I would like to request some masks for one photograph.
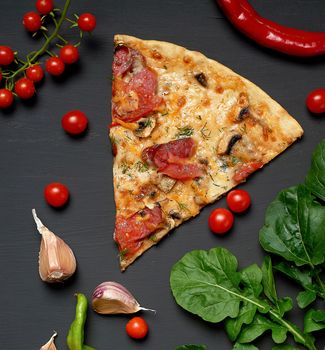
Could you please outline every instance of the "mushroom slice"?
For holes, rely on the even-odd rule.
[[[230,155],[232,149],[236,143],[237,142],[242,139],[242,135],[235,132],[228,132],[230,133],[225,133],[224,135],[219,142],[217,149],[217,154],[220,155]]]
[[[141,118],[141,119],[137,121],[137,127],[134,131],[134,133],[137,137],[144,138],[149,137],[151,134],[156,125],[156,119],[152,117],[148,117],[144,118]]]
[[[170,192],[177,181],[177,180],[170,178],[169,176],[159,173],[155,176],[154,181],[155,183],[159,189],[165,193],[166,193]]]

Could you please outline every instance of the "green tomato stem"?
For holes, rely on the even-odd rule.
[[[55,25],[55,28],[53,32],[50,36],[48,36],[42,47],[37,51],[35,52],[31,58],[27,59],[27,62],[24,64],[16,71],[10,76],[9,75],[7,79],[11,79],[12,80],[18,75],[24,71],[29,66],[37,61],[39,57],[43,55],[45,53],[49,53],[48,48],[53,39],[57,38],[59,34],[58,33],[64,21],[71,2],[71,0],[66,0],[62,13],[60,18]]]

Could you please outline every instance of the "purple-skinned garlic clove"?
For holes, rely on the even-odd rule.
[[[120,284],[116,282],[108,281],[109,282],[104,282],[97,286],[93,293],[92,298],[92,307],[94,311],[100,314],[132,314],[137,312],[141,310],[146,310],[155,312],[154,310],[141,307],[137,300],[135,298],[125,287]]]

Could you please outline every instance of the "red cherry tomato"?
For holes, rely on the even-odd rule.
[[[35,88],[34,84],[30,79],[26,78],[22,78],[15,82],[15,93],[22,99],[27,99],[31,98],[34,94],[35,92]]]
[[[70,44],[67,44],[60,49],[60,51],[59,55],[62,61],[66,64],[72,64],[78,61],[79,57],[79,55],[78,48]]]
[[[35,32],[39,30],[42,25],[42,23],[41,18],[39,14],[33,11],[29,11],[31,12],[27,12],[23,17],[23,24],[26,30],[30,32]]]
[[[89,13],[85,13],[80,15],[77,22],[79,27],[82,31],[89,32],[93,31],[95,29],[96,25],[96,18],[93,14]]]
[[[9,107],[12,105],[14,98],[13,94],[10,90],[3,88],[4,89],[0,89],[0,109],[4,109]]]
[[[148,326],[146,322],[143,318],[139,317],[133,317],[126,325],[126,331],[129,336],[134,339],[141,339],[145,337],[147,335],[148,331]]]
[[[251,203],[251,198],[248,192],[243,190],[237,189],[238,190],[233,190],[229,192],[226,199],[228,207],[234,212],[237,213],[241,213],[247,210],[249,207]]]
[[[309,94],[306,101],[307,107],[308,108],[310,112],[318,114],[320,113],[324,113],[325,111],[325,89],[316,89]]]
[[[27,78],[34,82],[38,82],[42,80],[44,76],[44,72],[42,68],[39,64],[35,64],[26,69],[26,74]]]
[[[62,74],[63,73],[65,69],[65,65],[63,61],[58,57],[51,57],[47,59],[45,65],[46,71],[50,74],[54,76],[58,76]]]
[[[63,128],[67,133],[76,135],[79,134],[83,133],[86,129],[88,124],[88,120],[87,117],[84,113],[79,110],[72,110],[74,111],[70,111],[63,116],[61,123]]]
[[[40,14],[45,15],[49,13],[53,10],[54,6],[53,0],[37,0],[35,5],[37,10]]]
[[[218,234],[223,234],[227,232],[232,228],[234,220],[234,216],[233,215],[229,210],[222,208],[217,208],[212,211],[209,217],[208,222],[210,228],[213,233]]]
[[[6,65],[4,66],[11,64],[14,60],[14,53],[12,49],[10,47],[6,46],[0,46],[0,65]]]
[[[46,200],[48,204],[54,207],[61,207],[66,204],[69,198],[69,191],[67,187],[63,184],[61,183],[50,183],[45,187],[44,191],[44,195]]]

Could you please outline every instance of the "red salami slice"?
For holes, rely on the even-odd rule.
[[[134,75],[128,83],[121,82],[117,84],[114,80],[113,85],[113,93],[115,96],[119,94],[119,101],[114,103],[114,98],[113,101],[113,118],[121,119],[126,122],[133,122],[152,113],[156,109],[157,109],[162,102],[162,98],[156,94],[158,83],[156,73],[148,68],[143,68],[142,70]]]
[[[192,138],[184,138],[163,144],[157,145],[144,149],[142,153],[142,159],[147,163],[156,166],[159,172],[178,180],[186,180],[195,178],[203,175],[203,169],[198,165],[184,162],[195,154],[196,144]]]
[[[120,217],[122,216],[116,218],[116,223],[115,228],[114,239],[118,244],[120,251],[126,251],[126,254],[129,253],[135,252],[141,245],[142,240],[149,236],[156,231],[159,226],[163,221],[162,212],[161,208],[158,206],[156,206],[152,209],[146,208],[136,213],[128,218]]]
[[[202,168],[199,165],[195,164],[168,164],[167,166],[163,168],[160,172],[174,179],[181,180],[187,180],[196,178],[204,175]]]
[[[236,170],[234,176],[233,175],[233,180],[238,183],[245,181],[248,176],[263,166],[263,163],[261,162],[253,162],[251,163],[243,164],[240,168]]]
[[[116,47],[113,61],[112,65],[112,69],[114,76],[116,76],[121,75],[130,70],[132,66],[133,60],[132,54],[130,49],[124,45],[120,45]]]

